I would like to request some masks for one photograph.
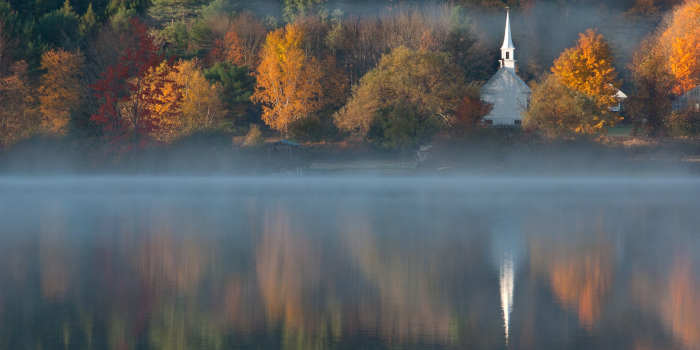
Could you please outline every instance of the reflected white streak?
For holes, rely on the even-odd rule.
[[[514,269],[512,256],[506,256],[500,267],[499,282],[500,290],[501,306],[503,314],[503,318],[506,344],[509,344],[509,333],[510,317],[513,305],[514,281]]]

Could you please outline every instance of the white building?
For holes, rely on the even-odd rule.
[[[531,91],[525,82],[517,75],[515,55],[515,48],[512,39],[510,25],[509,10],[506,17],[505,34],[503,43],[501,50],[500,68],[496,74],[482,87],[481,92],[483,100],[493,105],[491,112],[484,118],[484,122],[489,125],[506,126],[517,126],[521,124],[522,120],[522,113],[527,109]]]
[[[624,92],[619,89],[615,89],[616,91],[615,95],[614,95],[616,102],[615,106],[610,107],[610,111],[615,113],[619,113],[623,112],[623,104],[624,102],[628,97]]]

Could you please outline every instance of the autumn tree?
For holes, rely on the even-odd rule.
[[[31,87],[28,83],[27,72],[28,66],[25,62],[21,61],[13,64],[10,70],[10,75],[0,78],[0,120],[0,147],[4,148],[9,146],[20,140],[29,136],[35,131],[35,127],[38,123],[34,96],[32,92]]]
[[[346,105],[334,116],[336,124],[340,129],[366,136],[380,111],[396,114],[396,105],[407,105],[414,109],[421,118],[428,118],[432,120],[451,121],[464,93],[465,84],[462,71],[445,54],[418,50],[412,50],[405,47],[399,47],[383,57],[377,67],[366,74],[353,89],[352,96]]]
[[[147,32],[147,27],[141,22],[137,20],[132,20],[131,25],[133,40],[127,47],[116,63],[107,67],[101,78],[93,87],[100,104],[98,111],[90,117],[95,123],[101,126],[105,134],[112,142],[125,141],[136,141],[142,144],[146,141],[148,136],[158,134],[158,129],[168,124],[158,119],[164,114],[159,114],[157,105],[164,102],[160,96],[168,80],[168,76],[172,69],[172,65],[168,64],[162,65],[162,59],[153,41]],[[170,109],[165,109],[165,115],[171,115]]]
[[[524,129],[536,130],[549,138],[572,138],[578,135],[590,135],[597,134],[606,124],[606,120],[601,118],[598,103],[589,96],[567,86],[555,75],[549,74],[540,82],[533,86],[529,107],[525,114],[523,123]]]
[[[256,67],[259,62],[259,52],[267,36],[267,28],[254,15],[248,12],[243,12],[232,19],[231,23],[223,36],[215,41],[211,54],[213,61],[225,61],[240,66],[246,66],[252,68]]]
[[[678,95],[682,94],[700,84],[700,0],[686,0],[683,4],[677,7],[672,14],[668,25],[660,34],[658,40],[658,44],[664,52],[667,59],[667,66],[669,71],[675,79],[673,88],[673,92]]]
[[[287,133],[290,124],[307,117],[318,110],[322,105],[323,92],[320,80],[323,74],[318,68],[318,63],[316,59],[306,54],[301,46],[304,34],[296,24],[290,24],[285,27],[270,33],[267,38],[261,53],[261,62],[256,71],[257,83],[256,90],[252,97],[253,101],[262,104],[263,112],[262,118],[264,122],[274,129]]]
[[[576,46],[565,50],[555,61],[551,70],[564,86],[588,96],[598,103],[602,114],[617,102],[615,98],[617,80],[617,74],[613,66],[612,54],[609,46],[602,35],[590,29],[580,35]],[[608,120],[614,124],[613,119]]]
[[[626,110],[634,121],[639,132],[653,136],[661,135],[670,131],[668,126],[677,124],[678,115],[672,115],[672,100],[700,83],[700,62],[698,58],[700,54],[700,0],[687,0],[669,14],[664,24],[644,41],[634,55],[633,61],[629,66],[635,90],[626,103]]]
[[[147,118],[150,125],[148,135],[158,141],[167,143],[171,142],[182,134],[185,127],[182,115],[183,87],[177,79],[179,70],[168,62],[164,61],[156,67],[152,67],[143,78],[139,88],[135,90],[129,100],[122,104],[123,116],[135,123],[139,118]],[[142,106],[143,111],[140,111],[138,105]],[[136,114],[142,112],[142,117]]]
[[[590,29],[580,35],[576,46],[565,50],[555,61],[551,69],[552,74],[545,77],[533,90],[529,108],[526,114],[525,127],[539,130],[549,137],[571,137],[575,135],[588,135],[605,132],[607,128],[615,125],[621,118],[609,110],[617,102],[615,97],[617,81],[617,74],[612,64],[612,54],[602,35]]]
[[[192,60],[188,61],[181,61],[175,66],[175,70],[171,74],[171,78],[174,83],[182,89],[182,118],[182,134],[188,134],[198,130],[202,130],[213,129],[220,126],[226,114],[225,107],[221,100],[221,85],[210,83],[199,68],[196,61]]]
[[[461,100],[457,107],[454,117],[454,121],[451,130],[455,134],[460,135],[475,129],[479,124],[484,116],[485,116],[491,111],[493,106],[481,99],[480,90],[477,85],[471,85],[465,90],[465,95]]]
[[[224,48],[224,60],[239,66],[245,65],[244,57],[245,53],[241,40],[239,36],[235,30],[230,30],[225,34],[223,46]]]
[[[646,40],[634,54],[632,62],[629,66],[634,87],[634,93],[626,100],[625,107],[627,114],[634,123],[636,132],[642,134],[652,136],[658,136],[664,132],[664,119],[671,113],[672,105],[674,78],[667,68],[666,61],[662,51],[653,40]]]
[[[80,52],[70,52],[59,49],[45,52],[41,59],[41,67],[45,72],[42,76],[38,92],[42,119],[41,126],[44,131],[54,134],[61,135],[65,133],[72,112],[76,110],[81,100],[83,91],[81,87],[81,78],[84,59]]]

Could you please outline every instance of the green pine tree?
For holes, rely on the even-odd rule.
[[[97,18],[95,12],[94,12],[92,3],[90,3],[86,11],[80,19],[79,29],[81,35],[85,36],[92,32],[97,24]]]

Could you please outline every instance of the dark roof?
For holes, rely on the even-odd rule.
[[[276,145],[286,145],[294,147],[301,147],[301,144],[288,140],[285,139],[275,142]]]

